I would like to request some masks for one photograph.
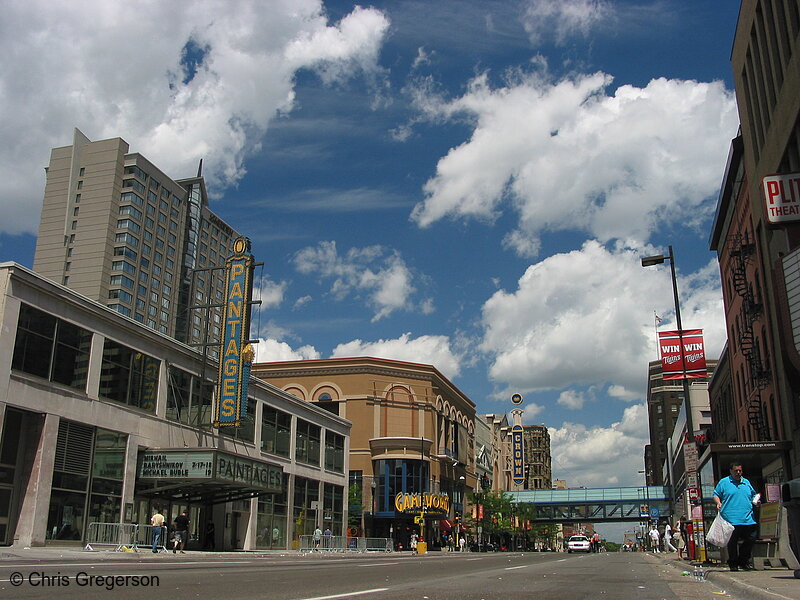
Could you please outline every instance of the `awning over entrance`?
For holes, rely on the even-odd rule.
[[[780,441],[750,442],[718,442],[709,444],[704,450],[700,459],[700,464],[703,480],[704,496],[709,499],[715,483],[729,474],[729,464],[734,461],[742,464],[745,477],[752,482],[757,489],[764,489],[764,483],[762,476],[773,476],[777,473],[781,473],[784,478],[790,473],[788,454],[792,447],[791,441]],[[779,500],[779,489],[775,491],[768,488],[769,501]],[[707,485],[709,488],[708,492],[704,491]]]
[[[454,527],[454,523],[451,520],[447,519],[441,519],[439,524],[440,530],[440,531],[444,532],[448,532]]]
[[[149,450],[140,453],[137,470],[136,495],[149,496],[198,503],[218,503],[253,497],[267,493],[280,493],[282,489],[283,470],[281,466],[215,449],[205,448],[190,449],[171,449]]]
[[[761,442],[712,443],[701,458],[701,463],[707,461],[711,454],[716,457],[719,469],[717,476],[726,476],[728,472],[728,462],[733,461],[741,461],[745,468],[745,473],[752,475],[760,471],[762,467],[776,460],[785,458],[792,445],[790,441],[769,441]]]

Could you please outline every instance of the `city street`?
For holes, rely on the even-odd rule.
[[[141,555],[95,560],[92,554],[68,560],[4,560],[0,566],[0,597],[29,598],[138,598],[155,596],[170,598],[221,598],[285,600],[317,600],[339,598],[439,600],[496,600],[514,598],[558,599],[603,598],[618,600],[676,599],[689,600],[714,597],[745,598],[722,590],[713,582],[697,582],[656,558],[641,553],[624,553],[579,555],[558,553],[512,553],[466,554],[432,553],[418,557],[403,553],[384,555],[321,555],[219,556],[194,554],[149,556]]]

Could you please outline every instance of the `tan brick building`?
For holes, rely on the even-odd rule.
[[[444,534],[458,529],[455,524],[465,511],[466,495],[477,486],[474,444],[475,404],[433,366],[378,358],[361,357],[253,364],[252,373],[284,391],[324,408],[352,423],[350,443],[350,524],[353,529],[365,529],[368,536],[392,537],[406,548],[411,532],[419,529],[418,516],[424,519],[424,535],[431,542],[438,543]],[[395,503],[398,495],[430,494],[447,499],[445,507],[429,508],[423,516],[419,510],[399,510]]]

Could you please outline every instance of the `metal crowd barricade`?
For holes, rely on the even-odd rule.
[[[136,549],[138,552],[138,548],[152,549],[155,531],[156,527],[151,525],[140,524],[137,529],[136,540]],[[166,544],[169,532],[167,527],[163,525],[161,534],[157,548],[157,552],[167,552]]]
[[[359,543],[363,543],[363,547],[362,552],[378,551],[387,552],[394,552],[393,541],[391,538],[359,538]]]
[[[394,548],[391,538],[368,538],[360,537],[323,535],[319,541],[319,545],[316,544],[313,535],[301,535],[299,550],[302,552],[361,552],[361,553],[373,551],[392,552]]]
[[[119,523],[98,523],[94,522],[89,524],[87,533],[85,550],[93,550],[97,546],[113,546],[115,551],[123,551],[127,548],[136,551],[137,549],[137,530],[139,525],[135,524]]]

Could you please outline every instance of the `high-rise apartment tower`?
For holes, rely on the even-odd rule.
[[[52,149],[49,165],[46,169],[46,185],[33,268],[39,273],[162,333],[191,344],[220,339],[221,317],[219,309],[208,306],[221,303],[224,292],[224,279],[214,267],[223,266],[239,234],[209,210],[205,185],[200,170],[195,178],[173,180],[139,153],[130,153],[128,145],[121,137],[92,142],[76,128],[72,145]],[[206,306],[205,310],[188,310],[193,306]]]

